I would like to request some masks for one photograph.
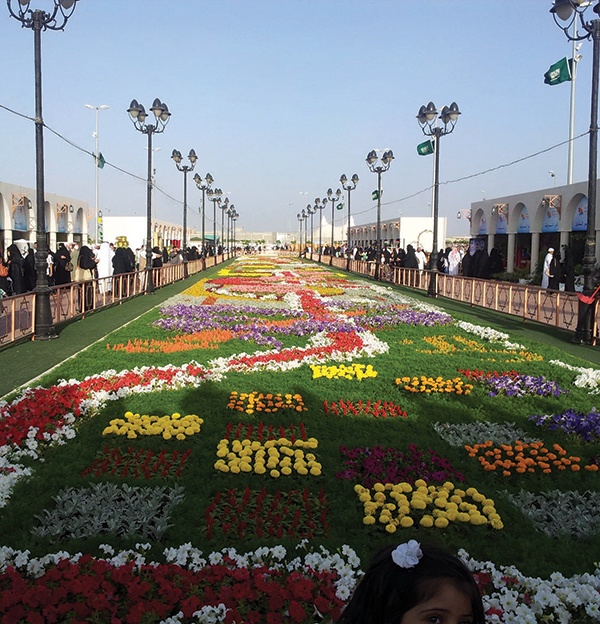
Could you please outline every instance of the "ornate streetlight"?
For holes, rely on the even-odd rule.
[[[376,257],[374,279],[379,281],[380,277],[380,267],[382,251],[381,240],[381,174],[388,171],[394,158],[392,150],[386,150],[381,158],[381,164],[377,165],[378,159],[377,153],[374,149],[367,155],[366,162],[371,172],[376,173],[378,178],[377,197],[377,214],[376,237]]]
[[[596,262],[596,204],[597,182],[598,124],[598,91],[600,63],[600,0],[592,9],[592,19],[586,20],[586,11],[591,5],[592,1],[574,0],[554,0],[551,12],[557,25],[563,30],[568,40],[575,41],[591,39],[593,44],[590,126],[589,135],[588,190],[588,200],[587,223],[584,253],[582,264],[584,276],[583,296],[590,297],[594,289],[594,273]],[[595,308],[595,300],[588,304],[579,299],[579,318],[574,341],[585,344],[592,344],[594,339],[592,327]]]
[[[326,193],[327,197],[327,200],[331,202],[331,215],[332,219],[331,226],[331,240],[330,255],[329,264],[332,265],[333,256],[334,252],[334,231],[335,209],[335,203],[340,200],[341,195],[341,191],[338,187],[334,195],[332,188],[329,188]]]
[[[30,0],[18,0],[17,6],[13,9],[13,0],[7,0],[8,9],[11,16],[21,23],[22,27],[31,29],[34,34],[35,127],[36,171],[36,269],[34,339],[45,340],[56,338],[50,303],[50,290],[47,274],[48,241],[46,232],[45,211],[44,150],[43,139],[42,88],[41,57],[41,32],[47,30],[63,30],[74,11],[78,0],[52,0],[53,8],[49,13],[38,9],[30,10]]]
[[[323,201],[319,198],[315,198],[314,202],[315,206],[315,211],[318,210],[320,211],[319,224],[319,263],[321,263],[322,251],[322,210],[326,207],[327,203],[327,198],[323,198]]]
[[[348,180],[345,174],[342,174],[340,180],[343,190],[346,190],[348,194],[348,208],[347,217],[348,221],[347,228],[347,248],[346,271],[349,272],[350,268],[350,241],[351,231],[350,227],[351,211],[350,203],[351,195],[351,191],[355,190],[359,179],[358,175],[354,174],[351,179],[351,183],[348,183]]]
[[[153,152],[152,143],[152,138],[154,134],[158,134],[163,132],[169,120],[171,114],[168,110],[167,105],[156,98],[154,101],[150,110],[154,115],[154,123],[150,124],[146,123],[147,114],[143,106],[134,99],[127,110],[134,125],[135,129],[147,135],[148,139],[147,200],[147,222],[146,245],[146,293],[150,294],[154,292],[154,285],[152,275],[152,237],[151,220],[153,180],[152,175],[152,156]]]
[[[184,279],[188,277],[188,272],[187,243],[187,174],[194,169],[197,160],[197,156],[194,149],[191,149],[188,155],[188,159],[191,165],[181,165],[182,159],[182,154],[178,150],[174,149],[171,157],[174,161],[178,170],[183,172],[184,184],[183,217],[183,228],[182,253],[184,275]]]
[[[218,188],[216,189],[208,189],[207,193],[209,200],[213,202],[213,234],[214,256],[214,266],[216,266],[217,247],[216,244],[216,225],[217,221],[216,216],[216,206],[221,203],[222,195],[222,189]]]
[[[313,217],[317,210],[317,206],[313,207],[309,203],[306,208],[306,213],[310,216],[311,230],[310,228],[311,238],[310,258],[312,262],[313,257],[314,241],[314,234]]]
[[[222,259],[224,262],[225,256],[224,233],[224,221],[225,213],[229,206],[229,198],[226,197],[220,207],[222,211],[221,214],[221,236],[220,241],[221,245]]]
[[[234,254],[235,253],[236,245],[236,222],[239,217],[239,212],[238,214],[237,209],[232,216],[233,239]]]
[[[198,173],[196,173],[193,179],[198,189],[202,191],[202,250],[201,254],[202,258],[202,267],[204,271],[206,268],[206,254],[205,231],[205,196],[207,189],[208,191],[214,181],[210,173],[207,173],[203,181]]]
[[[302,241],[303,243],[302,235],[302,231],[304,219],[302,214],[301,213],[297,213],[297,218],[299,222],[299,252],[298,257],[301,258],[302,256]]]
[[[437,297],[436,279],[438,250],[438,205],[439,183],[439,164],[440,142],[441,137],[451,133],[454,129],[460,113],[458,106],[455,101],[449,106],[444,106],[439,116],[434,103],[430,102],[426,106],[422,105],[419,110],[417,118],[422,130],[423,134],[434,138],[434,155],[435,153],[433,184],[433,247],[430,258],[430,279],[428,289],[428,296]],[[438,125],[438,119],[442,122],[443,126]]]
[[[231,258],[231,219],[235,211],[235,205],[232,203],[226,211],[227,219],[227,228],[226,237],[228,253],[228,257]]]

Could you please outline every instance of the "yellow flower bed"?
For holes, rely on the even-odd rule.
[[[409,528],[416,523],[425,528],[445,528],[451,523],[460,523],[475,526],[487,525],[499,531],[504,526],[500,516],[496,510],[494,501],[471,487],[465,490],[457,488],[450,481],[438,486],[428,484],[420,478],[412,485],[406,482],[397,484],[385,483],[377,483],[370,489],[357,484],[354,488],[364,509],[363,525],[382,524],[388,533],[395,533],[398,528]]]
[[[423,337],[423,340],[431,346],[431,349],[423,349],[418,352],[433,355],[440,355],[457,354],[462,352],[486,354],[490,357],[483,358],[487,361],[495,362],[496,360],[504,362],[539,361],[543,361],[543,356],[523,350],[511,350],[503,348],[493,348],[491,345],[483,343],[475,339],[454,335],[449,337],[444,335]]]
[[[374,370],[371,364],[366,365],[354,363],[350,365],[339,364],[339,366],[315,365],[309,366],[313,372],[313,379],[324,377],[330,379],[339,379],[341,378],[361,380],[367,378],[372,378],[377,377],[377,371]]]
[[[273,478],[290,475],[294,472],[304,476],[308,475],[319,476],[322,472],[322,465],[316,460],[316,456],[310,451],[318,448],[318,442],[314,437],[304,440],[298,439],[293,442],[284,437],[276,440],[268,440],[263,443],[246,439],[230,441],[224,438],[220,441],[217,448],[217,460],[214,465],[215,469],[224,473],[253,473],[259,475],[268,474]]]
[[[464,379],[457,377],[450,379],[444,379],[440,376],[435,378],[422,376],[418,377],[410,377],[406,376],[401,378],[397,378],[395,382],[397,386],[402,386],[406,390],[413,393],[453,393],[459,395],[469,395],[474,386],[469,383],[465,383]]]
[[[320,295],[325,297],[330,296],[342,295],[346,292],[344,289],[337,287],[315,287],[314,290]]]
[[[248,393],[240,393],[232,390],[227,408],[251,414],[257,412],[276,412],[282,409],[290,409],[298,412],[307,411],[301,395],[297,394],[281,394],[263,393],[255,391]]]
[[[199,432],[204,421],[196,415],[186,415],[182,417],[179,413],[162,416],[163,417],[135,414],[129,411],[124,414],[124,419],[114,419],[110,421],[108,426],[103,430],[102,435],[119,435],[126,436],[131,439],[141,436],[160,435],[166,440],[173,439],[182,440]]]

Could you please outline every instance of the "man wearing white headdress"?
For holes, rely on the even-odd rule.
[[[543,266],[541,286],[543,288],[548,288],[549,282],[551,276],[551,267],[553,258],[554,250],[552,247],[550,247],[545,257]]]
[[[98,285],[100,294],[112,292],[112,280],[108,279],[113,273],[112,260],[114,253],[108,242],[102,242],[97,252],[96,256],[98,260],[97,266],[98,276]]]

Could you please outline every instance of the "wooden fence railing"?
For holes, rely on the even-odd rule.
[[[71,283],[51,288],[50,301],[52,315],[54,324],[60,323],[127,300],[144,293],[146,277],[146,271],[137,271],[128,274],[114,275],[110,277]],[[29,336],[33,337],[35,316],[35,292],[23,294],[0,299],[0,347]],[[153,281],[156,289],[183,279],[184,275],[184,265],[180,263],[153,269]],[[187,263],[189,276],[204,270],[202,260],[195,260]],[[206,260],[206,269],[215,266],[226,260],[227,256],[210,256]]]

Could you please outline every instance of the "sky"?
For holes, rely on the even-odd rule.
[[[158,218],[177,223],[182,221],[183,177],[170,157],[174,148],[186,156],[192,147],[199,157],[194,173],[210,174],[239,212],[238,225],[247,231],[298,231],[297,214],[310,202],[338,188],[341,174],[361,178],[350,202],[356,225],[376,221],[376,204],[370,197],[378,182],[364,160],[371,149],[392,149],[396,159],[383,177],[382,219],[431,215],[433,156],[418,156],[415,146],[426,140],[415,117],[421,105],[433,101],[439,109],[456,101],[462,113],[453,132],[440,140],[439,215],[448,218],[447,235],[468,235],[468,221],[455,216],[478,201],[567,183],[570,84],[544,85],[544,74],[551,64],[572,53],[572,46],[550,15],[551,0],[200,0],[80,0],[64,31],[45,31],[42,35],[43,112],[44,123],[70,142],[45,130],[45,191],[95,203],[95,170],[92,155],[95,148],[95,112],[84,105],[109,105],[99,113],[99,144],[107,164],[99,175],[99,208],[107,215],[146,215],[147,137],[135,129],[126,111],[133,98],[149,109],[156,97],[167,104],[172,116],[163,133],[153,136],[156,187],[153,210]],[[33,33],[11,17],[5,4],[0,10],[0,181],[35,188],[35,138],[33,122],[14,113],[34,117]],[[584,41],[576,80],[575,137],[586,134],[590,121],[592,43]],[[587,178],[588,136],[575,139],[574,183]],[[200,229],[201,194],[188,176],[188,224]],[[51,10],[52,0],[32,0],[31,9]],[[206,204],[206,230],[212,229],[212,204]]]

